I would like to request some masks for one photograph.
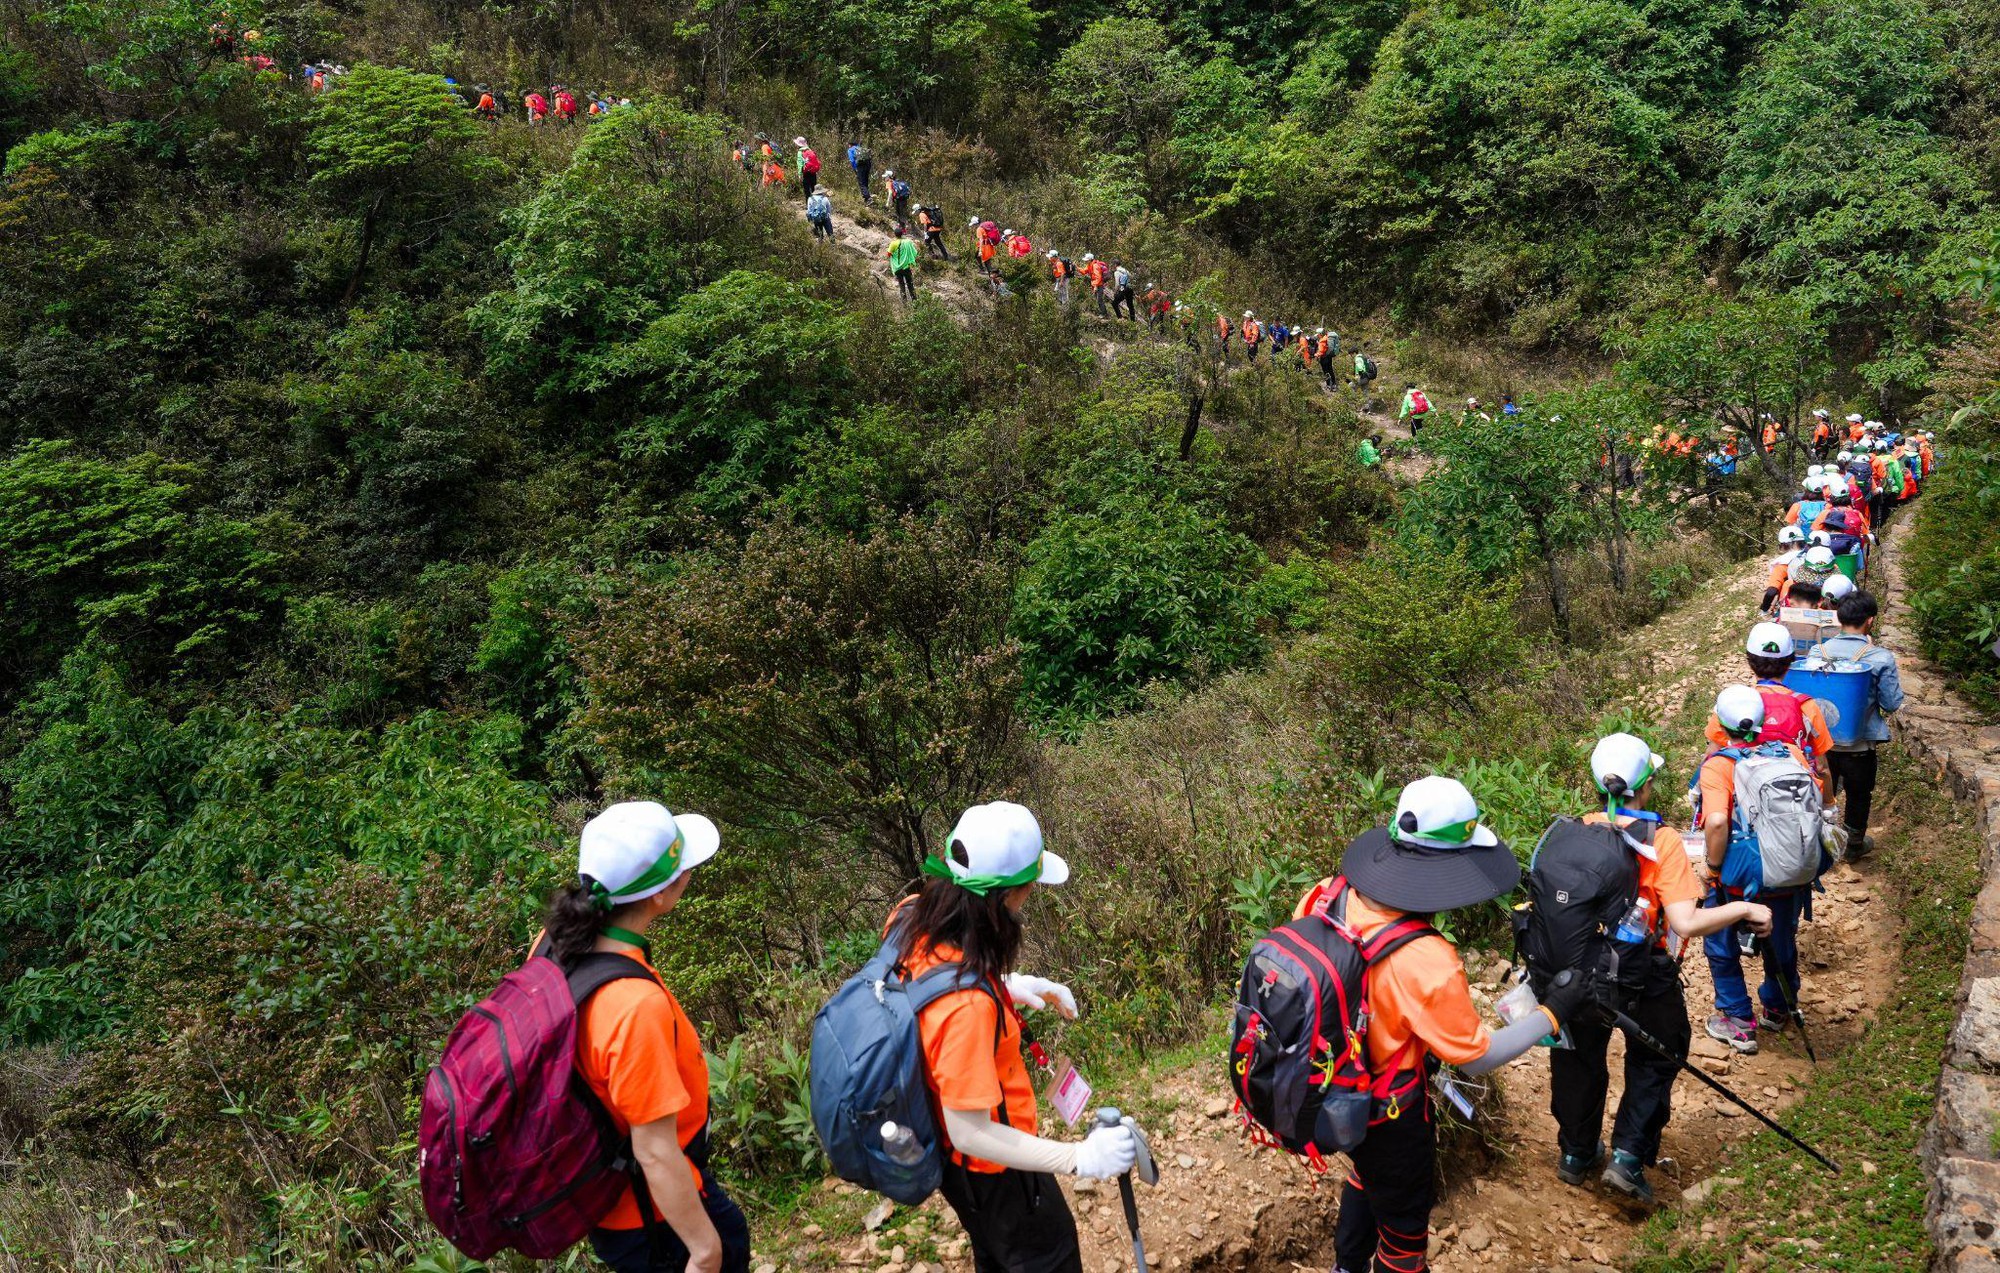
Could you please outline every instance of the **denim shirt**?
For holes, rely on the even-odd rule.
[[[1867,750],[1891,738],[1885,714],[1899,710],[1905,701],[1895,655],[1860,634],[1843,633],[1814,645],[1808,653],[1809,657],[1820,657],[1861,663],[1870,674],[1873,681],[1868,710],[1861,724],[1856,745],[1837,750]]]

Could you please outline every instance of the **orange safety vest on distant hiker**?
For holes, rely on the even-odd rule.
[[[783,185],[786,179],[782,163],[772,160],[765,165],[762,181],[762,185],[766,187],[777,185]]]
[[[1762,444],[1767,451],[1773,449],[1777,444],[1779,436],[1779,429],[1776,423],[1766,423],[1762,435]]]
[[[475,109],[481,114],[490,115],[497,113],[497,108],[495,100],[491,93],[487,92],[482,94]]]
[[[1851,442],[1859,442],[1865,434],[1865,423],[1861,421],[1851,421],[1848,425],[1848,434]]]
[[[1103,288],[1107,274],[1107,267],[1102,260],[1093,260],[1083,265],[1083,274],[1094,288]]]
[[[1812,438],[1815,447],[1821,447],[1830,441],[1832,433],[1831,423],[1822,418],[1816,424]]]
[[[1218,314],[1216,320],[1219,341],[1226,347],[1227,343],[1231,337],[1233,330],[1232,321],[1225,315]]]
[[[1052,279],[1059,281],[1063,280],[1069,276],[1068,263],[1059,255],[1050,260]]]
[[[1242,327],[1242,340],[1245,345],[1253,347],[1260,343],[1263,337],[1263,328],[1257,319],[1246,319]]]

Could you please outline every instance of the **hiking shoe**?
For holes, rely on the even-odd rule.
[[[1605,1146],[1600,1140],[1588,1156],[1564,1152],[1559,1154],[1557,1172],[1560,1179],[1567,1184],[1580,1187],[1584,1185],[1591,1173],[1605,1163]]]
[[[1758,1028],[1782,1034],[1790,1023],[1789,1015],[1771,1010],[1760,1004],[1756,1009],[1756,1024]]]
[[[1847,827],[1847,847],[1845,859],[1850,862],[1857,861],[1869,855],[1875,849],[1875,840],[1863,831]]]
[[[1725,1043],[1739,1054],[1749,1055],[1757,1053],[1756,1024],[1755,1019],[1743,1019],[1717,1014],[1709,1018],[1706,1028],[1710,1037]]]
[[[1600,1178],[1601,1183],[1615,1191],[1627,1201],[1650,1212],[1657,1204],[1653,1190],[1644,1173],[1644,1169],[1637,1157],[1625,1151],[1615,1151]]]

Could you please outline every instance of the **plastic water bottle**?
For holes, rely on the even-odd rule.
[[[881,1132],[885,1152],[892,1161],[904,1166],[914,1166],[923,1160],[923,1150],[911,1129],[892,1121],[882,1123]]]
[[[1614,938],[1619,943],[1637,945],[1646,942],[1652,933],[1651,905],[1648,899],[1641,897],[1634,904],[1619,923]]]

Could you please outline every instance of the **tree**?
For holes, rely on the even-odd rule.
[[[670,582],[643,585],[612,605],[578,641],[589,701],[584,720],[610,755],[612,784],[696,801],[736,825],[859,844],[900,880],[912,879],[950,820],[968,803],[995,798],[1019,772],[1023,734],[1015,709],[1018,651],[1005,635],[1009,572],[947,523],[910,516],[858,540],[779,519],[760,525],[742,546],[724,545]]]
[[[1511,568],[1523,558],[1539,561],[1544,569],[1558,635],[1567,642],[1571,635],[1571,614],[1559,560],[1564,552],[1588,541],[1594,527],[1583,499],[1602,445],[1589,425],[1580,421],[1519,415],[1488,422],[1469,412],[1459,420],[1448,416],[1424,427],[1422,447],[1439,461],[1404,506],[1404,537],[1464,546],[1467,560],[1491,576]]]
[[[1050,72],[1051,96],[1056,105],[1086,131],[1095,145],[1139,162],[1148,192],[1156,197],[1165,190],[1168,143],[1175,137],[1175,122],[1188,93],[1191,68],[1186,58],[1171,44],[1166,29],[1151,19],[1112,17],[1094,22],[1060,55]]]
[[[1762,424],[1767,413],[1783,424],[1796,442],[1803,410],[1821,386],[1827,371],[1825,334],[1806,302],[1794,296],[1766,296],[1732,299],[1706,294],[1678,307],[1662,309],[1618,343],[1627,360],[1622,371],[1628,385],[1653,398],[1665,414],[1691,420],[1717,420],[1737,433],[1775,482],[1790,489],[1797,482],[1803,450],[1794,444],[1778,456],[1764,446]]]
[[[481,136],[477,121],[439,76],[361,63],[340,78],[316,101],[306,149],[314,171],[310,183],[362,222],[358,257],[342,300],[353,300],[367,268],[380,224],[419,204],[466,195],[472,186],[503,169],[499,162],[476,152],[473,143]]]

